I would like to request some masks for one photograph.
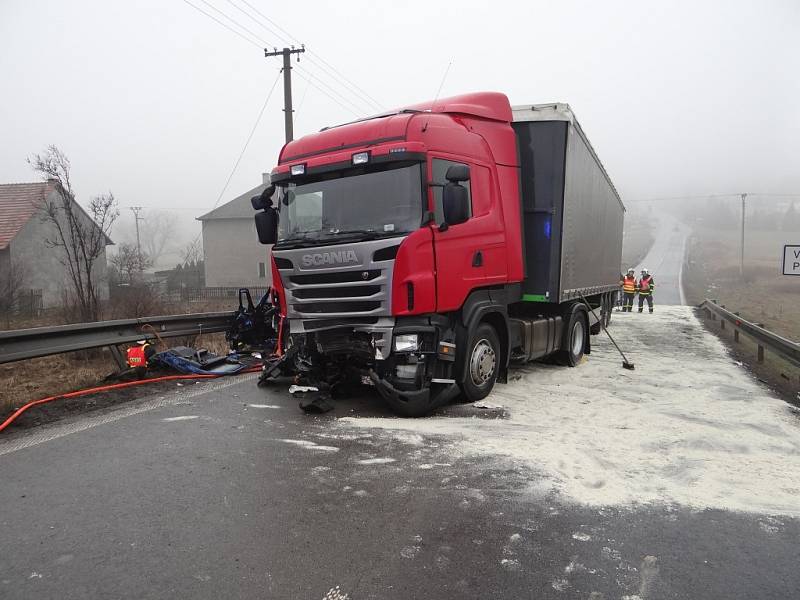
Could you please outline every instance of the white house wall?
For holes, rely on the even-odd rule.
[[[63,303],[64,290],[72,287],[67,268],[63,263],[64,252],[63,248],[50,246],[46,240],[58,240],[58,234],[53,224],[42,219],[41,212],[32,216],[10,243],[11,260],[22,264],[25,274],[23,289],[41,289],[43,306],[47,308],[58,306]],[[104,300],[108,299],[109,293],[108,288],[106,254],[105,247],[94,265],[94,271],[99,299]],[[79,218],[89,219],[80,214]]]
[[[258,242],[253,217],[245,219],[211,219],[202,222],[205,275],[207,287],[271,286],[270,258],[269,247],[262,245]],[[263,277],[260,276],[259,262],[264,265]]]

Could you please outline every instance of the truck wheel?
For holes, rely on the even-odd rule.
[[[561,361],[565,364],[572,367],[576,366],[582,358],[585,350],[587,333],[587,320],[583,311],[577,310],[571,314],[568,326],[564,333],[563,348],[560,354]]]
[[[468,350],[465,357],[464,374],[464,380],[460,385],[463,395],[468,402],[473,402],[485,398],[491,391],[496,381],[500,367],[501,353],[499,339],[493,327],[486,323],[481,323],[474,331],[467,346]]]

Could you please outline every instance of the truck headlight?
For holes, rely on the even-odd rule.
[[[413,352],[418,350],[418,334],[404,334],[395,336],[394,341],[394,350],[398,352]]]

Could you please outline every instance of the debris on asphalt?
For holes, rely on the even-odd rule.
[[[319,388],[314,386],[302,386],[293,384],[289,388],[289,394],[301,393],[314,392],[319,392]]]
[[[504,408],[501,405],[489,403],[489,402],[480,401],[474,403],[473,406],[480,409],[500,409]]]
[[[328,398],[322,395],[317,396],[317,397],[309,399],[304,399],[300,401],[299,406],[305,413],[322,414],[331,411],[334,407],[332,403],[328,401]]]

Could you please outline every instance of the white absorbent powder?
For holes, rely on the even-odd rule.
[[[456,452],[468,456],[500,456],[526,463],[535,474],[532,489],[557,492],[563,500],[594,506],[613,505],[657,504],[800,516],[800,417],[732,360],[718,339],[706,332],[688,307],[657,307],[655,314],[616,313],[610,330],[637,368],[633,371],[621,369],[621,358],[605,336],[593,336],[591,356],[576,368],[534,363],[512,369],[508,384],[498,384],[485,402],[505,407],[508,419],[437,416],[415,419],[346,417],[338,420],[339,426],[399,430],[423,436],[444,436],[448,442],[430,453]]]

